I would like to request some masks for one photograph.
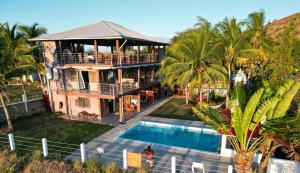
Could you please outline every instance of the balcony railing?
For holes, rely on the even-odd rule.
[[[117,54],[103,53],[96,54],[91,55],[86,53],[56,53],[56,63],[61,65],[66,64],[87,64],[108,65],[113,65],[111,66],[123,64],[125,65],[130,64],[138,64],[155,63],[159,62],[159,55],[154,53],[150,54],[139,54],[141,55],[135,54],[128,54],[130,53],[121,54],[121,62]]]
[[[131,84],[123,83],[121,89],[121,85],[118,83],[114,84],[100,83],[87,83],[73,82],[69,82],[57,81],[57,91],[60,92],[67,92],[86,93],[93,93],[108,96],[117,96],[124,93],[138,89],[138,86],[135,84]]]

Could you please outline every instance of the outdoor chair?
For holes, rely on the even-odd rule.
[[[193,162],[192,163],[192,173],[195,173],[195,168],[198,169],[202,170],[203,173],[206,171],[204,171],[204,167],[203,163]]]

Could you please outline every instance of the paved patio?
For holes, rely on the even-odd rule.
[[[87,154],[88,158],[95,157],[101,159],[104,163],[115,162],[122,167],[122,160],[123,149],[127,149],[129,151],[136,152],[140,153],[149,143],[142,142],[138,141],[130,141],[122,139],[118,139],[119,134],[123,131],[130,127],[137,122],[141,120],[151,121],[156,122],[161,122],[181,125],[185,125],[199,127],[203,127],[210,128],[210,126],[206,125],[202,122],[198,121],[194,121],[170,119],[146,116],[150,113],[171,99],[172,98],[166,98],[149,107],[141,112],[132,116],[128,121],[127,119],[126,125],[121,125],[119,124],[114,128],[102,135],[94,139],[90,142],[86,144]],[[174,156],[176,157],[176,164],[177,170],[180,170],[180,172],[191,172],[191,166],[192,162],[199,162],[203,163],[205,168],[205,172],[227,172],[228,166],[230,164],[232,164],[232,160],[226,157],[222,157],[218,154],[201,152],[196,150],[185,149],[173,147],[169,147],[155,144],[151,146],[155,152],[155,156],[154,163],[155,166],[152,172],[165,172],[163,173],[171,172],[171,157]],[[65,159],[76,159],[80,158],[80,152],[81,151],[77,150]],[[97,150],[99,147],[104,149],[104,153],[100,154]]]
[[[165,98],[156,99],[154,103],[150,103],[142,104],[141,111],[142,112],[137,112],[129,114],[125,114],[124,117],[125,117],[125,121],[127,121],[130,119],[136,119],[133,117],[143,117],[148,114],[150,113],[159,107],[163,104],[171,99],[171,97],[163,97]],[[119,125],[119,113],[117,112],[115,113],[113,113],[103,116],[102,119],[84,118],[79,118],[79,117],[75,115],[71,115],[71,117],[68,115],[63,115],[63,118],[68,119],[74,120],[77,121],[83,121],[95,123],[104,124],[108,124],[116,126]]]

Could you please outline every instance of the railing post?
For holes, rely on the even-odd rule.
[[[27,98],[25,94],[22,94],[22,99],[24,103],[25,107],[25,111],[28,112]]]
[[[171,161],[171,173],[176,173],[176,157],[174,156],[172,156]]]
[[[127,151],[125,148],[123,151],[123,168],[125,171],[128,167],[127,162]]]
[[[232,165],[228,165],[228,173],[232,173],[233,171],[233,166]]]
[[[80,145],[80,149],[81,153],[80,151],[81,155],[81,162],[84,163],[86,162],[86,148],[84,143],[81,143]]]
[[[8,135],[10,147],[11,151],[15,151],[16,149],[14,138],[14,135],[11,133],[8,134]]]
[[[42,138],[42,142],[43,154],[44,157],[48,157],[48,152],[47,139],[46,138]]]
[[[222,134],[221,141],[221,149],[220,154],[221,156],[225,156],[226,154],[226,147],[227,139],[226,135]]]

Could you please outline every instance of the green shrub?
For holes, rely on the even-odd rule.
[[[83,169],[83,165],[80,160],[75,160],[73,163],[73,169],[77,171],[81,171]]]
[[[43,158],[43,152],[39,150],[35,150],[34,152],[33,150],[31,157],[30,156],[31,160],[30,158],[31,161],[42,160]]]
[[[103,165],[102,168],[103,173],[120,173],[123,171],[115,164],[117,163],[111,162],[113,163]]]
[[[18,160],[19,160],[16,155],[17,154],[13,154],[6,150],[0,152],[0,172],[3,173],[12,173],[17,171],[19,167],[19,163]]]
[[[24,173],[58,173],[62,173],[73,172],[71,166],[68,165],[63,162],[53,161],[43,160],[45,161],[33,161],[25,168]]]
[[[88,160],[85,166],[86,166],[86,170],[91,173],[97,173],[101,171],[101,164],[96,158],[92,158]]]

